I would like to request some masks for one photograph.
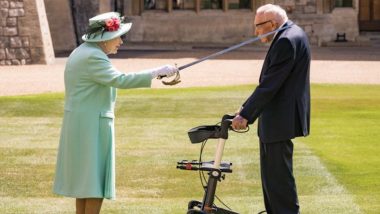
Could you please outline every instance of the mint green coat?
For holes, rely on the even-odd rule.
[[[64,75],[65,87],[65,97],[64,114],[57,159],[55,179],[53,190],[56,194],[78,198],[100,198],[115,199],[115,156],[114,133],[114,109],[116,98],[116,88],[121,88],[125,89],[130,88],[147,87],[151,87],[151,76],[150,72],[142,72],[131,74],[125,74],[119,71],[112,66],[107,56],[100,48],[97,44],[85,42],[73,51],[69,57],[66,66]]]

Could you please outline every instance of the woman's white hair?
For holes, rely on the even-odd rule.
[[[274,19],[277,23],[282,24],[289,20],[288,19],[288,18],[285,10],[280,7],[281,6],[271,4],[267,4],[262,6],[257,9],[256,14],[262,13],[266,16],[270,15],[270,16],[274,17]]]

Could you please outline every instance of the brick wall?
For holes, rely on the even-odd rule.
[[[41,0],[0,0],[0,65],[19,65],[39,63],[45,64],[54,62],[54,55],[48,26],[43,1]]]

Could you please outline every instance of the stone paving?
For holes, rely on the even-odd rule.
[[[311,80],[312,83],[350,84],[380,84],[380,48],[376,47],[323,47],[325,48],[312,47]],[[182,82],[175,87],[215,86],[249,84],[257,84],[262,64],[266,53],[266,47],[247,47],[221,56],[216,59],[208,60],[188,68],[181,72],[181,76]],[[0,96],[33,94],[64,91],[63,76],[64,69],[67,57],[56,57],[55,63],[48,65],[0,66]],[[178,50],[174,51],[166,50],[145,51],[123,50],[119,52],[116,56],[111,56],[111,60],[114,66],[120,70],[126,72],[135,72],[166,64],[176,64],[179,66],[186,64],[220,50],[221,49],[193,49],[189,50]],[[160,81],[154,80],[152,88],[168,87],[161,84]]]

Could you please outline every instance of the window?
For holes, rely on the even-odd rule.
[[[173,9],[182,10],[180,9],[185,10],[194,10],[195,8],[195,4],[197,3],[193,0],[172,0],[173,2]]]
[[[167,4],[167,0],[144,0],[144,9],[147,10],[166,10],[168,6]]]
[[[251,1],[249,0],[230,0],[228,1],[229,5],[228,4],[229,9],[250,9],[251,7]]]
[[[192,10],[198,12],[201,10],[222,10],[226,12],[230,9],[247,9],[254,10],[255,6],[255,0],[139,0],[138,2],[140,13],[145,10],[165,10],[169,12],[173,10]]]
[[[335,7],[352,7],[353,5],[353,4],[352,0],[335,0]]]
[[[222,0],[202,0],[201,5],[201,9],[222,9]]]

